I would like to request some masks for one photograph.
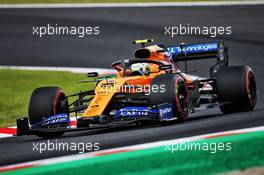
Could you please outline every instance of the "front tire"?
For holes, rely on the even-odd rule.
[[[250,67],[248,66],[231,66],[233,67],[228,67],[218,72],[217,76],[216,77],[216,88],[219,102],[228,103],[221,106],[220,105],[220,110],[225,114],[238,112],[249,111],[253,110],[256,104],[257,100],[257,91],[255,78],[254,73]]]
[[[29,121],[30,125],[38,127],[42,127],[37,125],[35,125],[42,122],[43,118],[55,115],[64,113],[68,115],[69,115],[69,111],[68,102],[65,94],[60,88],[51,86],[52,87],[41,87],[34,90],[32,94],[30,99],[28,111]],[[54,134],[54,137],[57,137],[63,135],[63,133],[59,134]],[[45,135],[40,134],[41,137],[45,137]],[[50,135],[47,137],[51,137]]]

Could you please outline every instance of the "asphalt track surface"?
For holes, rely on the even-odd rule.
[[[132,57],[132,50],[137,48],[130,44],[133,39],[151,37],[167,45],[174,45],[180,42],[202,42],[222,39],[230,49],[230,65],[237,65],[248,64],[254,69],[257,78],[258,96],[258,103],[255,110],[251,112],[224,115],[217,109],[213,109],[192,115],[188,121],[183,124],[177,124],[165,126],[153,126],[144,128],[129,128],[118,130],[108,130],[92,132],[87,131],[74,133],[68,133],[62,138],[51,141],[56,142],[78,143],[85,142],[100,143],[100,149],[104,149],[163,140],[221,131],[243,128],[254,126],[260,126],[264,124],[264,98],[263,94],[264,80],[264,5],[252,5],[248,6],[227,6],[205,7],[160,7],[138,8],[107,8],[31,9],[0,9],[0,65],[35,66],[109,67],[112,61],[119,59]],[[77,153],[65,151],[47,151],[41,154],[33,150],[33,143],[46,141],[34,136],[16,137],[0,139],[0,165],[5,165],[22,162]],[[93,25],[100,26],[102,32],[97,36],[79,38],[75,36],[59,37],[52,36],[41,38],[32,35],[32,26],[45,25],[48,23],[53,24],[81,26]],[[206,36],[179,36],[174,38],[164,35],[164,25],[177,26],[181,23],[201,26],[232,26],[232,35],[213,38]],[[207,72],[210,61],[192,63],[192,68],[200,68],[202,75]]]

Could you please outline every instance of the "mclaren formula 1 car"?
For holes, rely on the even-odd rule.
[[[120,60],[112,63],[112,68],[116,70],[116,74],[111,76],[99,77],[97,72],[88,73],[88,79],[81,82],[86,83],[96,83],[94,90],[84,91],[70,95],[66,95],[60,87],[41,87],[34,90],[31,96],[28,111],[28,118],[21,118],[17,120],[17,135],[34,134],[43,137],[55,137],[60,136],[65,132],[124,126],[128,125],[145,124],[148,122],[160,122],[160,123],[173,121],[182,122],[186,120],[189,114],[210,108],[217,107],[224,113],[230,113],[253,110],[256,104],[257,98],[255,77],[252,69],[248,66],[228,66],[228,48],[224,46],[224,42],[217,42],[194,44],[187,45],[183,43],[173,47],[167,47],[158,44],[150,45],[153,39],[137,40],[132,43],[142,45],[134,53],[133,59]],[[188,70],[188,61],[194,60],[215,59],[216,63],[209,68],[210,78],[198,78],[191,75],[191,71]],[[70,115],[75,115],[77,119],[77,128],[71,128],[70,123]],[[179,62],[183,62],[185,70],[181,71],[178,66]],[[75,100],[68,99],[75,97]]]

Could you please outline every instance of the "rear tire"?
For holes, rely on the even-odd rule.
[[[150,104],[154,106],[157,105],[164,103],[169,103],[173,104],[173,116],[177,117],[178,121],[182,122],[186,120],[188,116],[189,112],[188,113],[189,101],[188,91],[185,82],[182,77],[176,74],[163,74],[156,77],[152,80],[151,87],[164,87],[164,91],[154,92],[152,91],[150,94]]]
[[[253,110],[256,104],[257,100],[257,91],[255,78],[254,74],[252,70],[249,66],[231,66],[233,67],[228,67],[218,72],[217,76],[216,77],[216,86],[218,98],[219,102],[230,102],[230,103],[220,106],[220,110],[225,114],[238,112],[249,111]]]
[[[29,121],[30,125],[34,125],[41,122],[45,117],[51,116],[64,113],[68,115],[69,115],[69,111],[68,102],[65,94],[60,88],[56,87],[41,87],[34,90],[31,96],[28,111]],[[63,135],[63,131],[59,134],[54,134],[54,137],[57,137]],[[40,134],[40,137],[45,137],[45,135]],[[51,137],[50,135],[46,137]]]

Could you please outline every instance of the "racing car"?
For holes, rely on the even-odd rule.
[[[75,93],[77,94],[66,95],[60,87],[40,87],[34,90],[31,96],[28,109],[28,117],[17,119],[17,135],[25,135],[34,134],[41,137],[57,137],[62,135],[66,132],[123,126],[129,125],[144,124],[151,122],[156,122],[161,123],[174,121],[183,122],[187,119],[189,114],[211,108],[215,107],[219,107],[224,114],[253,110],[257,101],[257,94],[256,83],[254,73],[250,67],[246,65],[240,66],[229,66],[228,48],[224,46],[222,41],[216,42],[192,44],[188,44],[182,43],[177,46],[167,47],[161,44],[149,44],[154,42],[153,39],[136,40],[132,43],[141,45],[134,53],[132,59],[117,60],[110,66],[117,71],[115,75],[100,77],[97,72],[91,72],[87,74],[88,78],[80,83],[92,83],[96,84],[94,89]],[[215,59],[216,63],[209,68],[210,78],[203,78],[191,75],[192,71],[188,70],[188,62],[192,60],[204,60],[207,59]],[[77,119],[77,128],[72,128],[70,124],[70,116],[75,115]],[[184,62],[184,71],[180,70],[178,64]],[[78,97],[70,103],[69,98]]]

